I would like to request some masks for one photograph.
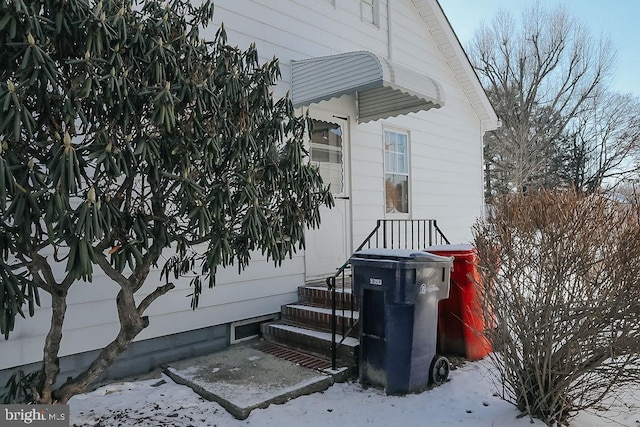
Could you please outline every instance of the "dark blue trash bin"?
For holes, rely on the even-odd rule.
[[[403,394],[423,390],[431,383],[440,384],[446,381],[449,371],[448,359],[436,355],[438,315],[438,301],[448,298],[450,273],[453,263],[452,258],[438,256],[429,253],[409,250],[379,249],[367,249],[355,253],[351,259],[353,279],[353,290],[359,302],[360,316],[360,346],[359,371],[361,383],[382,387],[387,394]]]

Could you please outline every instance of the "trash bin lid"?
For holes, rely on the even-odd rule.
[[[451,262],[451,257],[445,257],[426,252],[409,249],[397,249],[375,248],[370,249],[364,249],[354,253],[353,256],[355,258],[392,260],[405,261],[409,260],[423,262]]]
[[[430,246],[424,249],[425,251],[430,252],[469,252],[475,250],[475,246],[471,244],[466,244],[458,244],[436,245]]]

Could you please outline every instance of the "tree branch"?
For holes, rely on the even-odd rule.
[[[169,283],[162,286],[157,287],[154,291],[145,297],[138,307],[137,310],[140,315],[144,314],[146,310],[156,299],[170,291],[174,289],[175,285],[173,283]]]

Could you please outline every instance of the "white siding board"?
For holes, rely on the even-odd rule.
[[[238,274],[237,266],[230,266],[226,268],[219,268],[216,277],[216,285],[221,286],[228,284],[255,280],[259,278],[264,279],[292,275],[300,275],[304,267],[304,259],[301,249],[293,257],[293,259],[284,260],[281,267],[274,267],[273,261],[268,261],[258,252],[253,252],[250,264],[242,273]],[[113,301],[119,290],[118,286],[100,270],[96,269],[92,282],[79,282],[73,285],[67,301],[69,306],[90,302],[103,301]],[[163,285],[168,281],[164,278],[160,280],[160,271],[156,270],[151,272],[146,284],[137,294],[140,300],[158,286]],[[50,295],[45,292],[40,291],[41,305],[36,310],[47,309],[51,307]],[[184,288],[189,288],[189,278],[176,280],[170,275],[169,282],[173,282],[177,289]],[[165,255],[171,255],[168,251]],[[162,267],[162,261],[158,265]]]
[[[289,293],[272,295],[262,298],[253,299],[235,303],[231,303],[219,306],[197,309],[189,314],[189,323],[186,328],[181,325],[184,325],[186,316],[182,313],[173,313],[152,319],[153,323],[144,331],[140,335],[136,341],[151,338],[156,336],[177,333],[209,326],[228,323],[246,318],[247,317],[239,318],[237,313],[247,311],[251,313],[251,317],[255,317],[279,312],[281,306],[297,301],[297,295],[294,291]]]
[[[358,163],[358,166],[352,169],[354,177],[357,175],[357,179],[355,180],[353,188],[361,191],[366,188],[359,185],[361,182],[365,182],[374,180],[378,183],[375,185],[382,185],[383,177],[382,179],[381,171],[383,167],[381,162],[368,162],[362,161]],[[358,192],[354,191],[353,197],[358,197]]]
[[[353,209],[358,210],[358,214],[359,221],[376,220],[384,218],[384,209],[382,206],[384,199],[381,197],[379,192],[369,194],[371,197],[370,203],[366,204],[364,203],[354,204]]]
[[[189,289],[178,290],[157,300],[146,313],[150,316],[150,324],[135,341],[244,319],[261,315],[278,312],[281,305],[295,301],[297,288],[302,282],[302,275],[266,280],[258,280],[208,289],[203,292],[200,307],[194,311],[190,309],[188,296]],[[114,337],[119,327],[114,301],[98,301],[91,303],[77,304],[69,307],[67,314],[68,321],[64,329],[60,356],[82,352],[104,347]],[[40,360],[45,337],[47,332],[50,314],[49,310],[40,310],[34,318],[20,319],[9,341],[0,342],[0,369]]]
[[[477,165],[477,160],[474,161],[473,156],[478,154],[481,151],[476,147],[472,145],[464,145],[455,140],[449,139],[440,139],[433,137],[428,139],[425,138],[424,141],[429,142],[433,142],[433,146],[426,146],[422,144],[423,139],[420,140],[419,144],[413,144],[413,148],[415,148],[415,152],[412,152],[412,159],[424,157],[429,158],[440,158],[445,157],[449,160],[457,162],[461,159],[463,161],[470,161]],[[450,159],[451,155],[455,155],[459,156],[459,159]]]
[[[362,222],[374,221],[384,218],[384,209],[379,206],[383,200],[380,200],[377,204],[363,205],[365,204],[353,206],[360,211],[358,217],[358,222],[354,222],[354,230],[358,230],[356,226]]]
[[[394,60],[401,62],[416,62],[415,58],[419,58],[426,65],[434,65],[430,57],[435,51],[431,42],[425,42],[425,39],[429,40],[431,37],[428,32],[423,23],[415,21],[415,17],[409,17],[403,14],[398,13],[396,9],[393,14],[394,22],[392,25],[394,40],[393,49],[394,47]]]
[[[220,270],[220,278],[224,278],[212,289],[204,289],[200,301],[200,306],[195,312],[191,310],[188,294],[192,292],[187,279],[175,282],[177,288],[158,299],[147,311],[151,319],[150,325],[137,339],[150,338],[225,323],[217,320],[216,316],[195,314],[205,310],[225,310],[225,306],[230,304],[235,307],[225,315],[224,319],[240,320],[256,316],[254,309],[256,305],[255,299],[263,299],[261,311],[278,312],[281,301],[292,302],[295,298],[297,287],[304,282],[304,259],[299,255],[290,260],[284,261],[281,268],[275,268],[271,262],[262,261],[252,262],[243,274],[238,275],[236,266]],[[101,348],[109,342],[104,338],[114,336],[118,329],[114,296],[118,293],[117,285],[108,282],[105,276],[100,282],[75,284],[72,291],[63,336],[61,356]],[[34,318],[19,319],[9,341],[0,341],[1,369],[39,360],[50,320],[50,304],[48,294],[44,293],[40,296],[44,307],[36,310]],[[159,279],[159,272],[155,271],[135,298],[139,302],[159,284],[164,284]],[[171,322],[163,321],[164,316],[171,316]],[[173,322],[170,327],[164,325]]]
[[[474,162],[468,152],[454,150],[450,150],[446,148],[439,147],[431,150],[420,147],[415,147],[411,157],[414,165],[413,171],[418,172],[417,178],[421,176],[420,171],[427,169],[432,172],[436,173],[451,171],[460,175],[468,175],[475,165],[476,167],[478,162]],[[454,154],[458,154],[458,158],[451,158]]]
[[[376,190],[380,191],[380,188],[384,186],[384,179],[381,174],[377,177],[373,178],[373,177],[362,179],[360,179],[356,182],[354,182],[354,188],[358,188],[357,189],[356,193],[360,191],[376,191]]]
[[[19,344],[0,346],[0,354],[3,354],[0,358],[0,369],[5,369],[42,360],[44,339],[39,335],[37,336],[32,336],[22,339]]]
[[[212,307],[254,299],[267,297],[272,294],[281,294],[295,291],[299,285],[303,284],[303,276],[295,275],[297,276],[283,276],[271,280],[263,279],[259,279],[248,282],[242,282],[220,286],[204,290],[200,297],[200,303],[197,310]],[[149,308],[148,313],[154,315],[183,312],[186,310],[191,310],[189,306],[191,289],[183,289],[178,291],[174,291],[171,298],[158,299],[156,303]],[[237,314],[237,320],[248,317],[246,313],[242,312]]]
[[[300,273],[304,267],[304,260],[300,251],[294,255],[293,259],[288,259],[283,261],[281,267],[275,267],[273,261],[268,261],[264,260],[259,262],[252,261],[239,275],[237,266],[230,266],[224,269],[218,270],[216,285],[223,285],[229,283],[235,283],[243,281],[250,281],[291,275]]]
[[[255,41],[260,50],[268,34],[269,42],[295,54],[286,56],[290,59],[299,59],[305,57],[326,55],[339,52],[362,49],[367,49],[381,54],[385,52],[380,46],[386,44],[386,31],[361,22],[359,15],[359,3],[355,2],[358,6],[357,10],[340,8],[336,10],[325,4],[320,4],[325,10],[324,15],[309,7],[319,2],[315,1],[296,2],[288,1],[259,2],[248,0],[220,0],[216,4],[215,22],[223,22],[228,33],[230,43],[234,44],[231,35],[237,32],[243,34],[248,40]],[[349,30],[349,38],[345,37],[345,25]]]
[[[397,9],[392,14],[394,21],[392,28],[394,32],[394,60],[403,63],[415,63],[420,61],[425,72],[431,76],[437,78],[441,78],[449,74],[445,63],[443,63],[442,54],[436,45],[428,27],[424,23],[419,16],[414,13],[415,10],[410,1],[401,1]],[[435,75],[435,70],[438,70],[438,76]]]
[[[215,19],[216,22],[223,23],[228,36],[227,40],[230,45],[237,45],[241,48],[247,48],[249,44],[255,42],[259,53],[264,57],[269,57],[273,54],[279,57],[305,56],[308,46],[313,43],[313,27],[309,28],[305,32],[303,23],[292,23],[293,28],[278,23],[278,19],[272,19],[273,10],[260,7],[263,17],[260,21],[248,16],[244,16],[229,10],[218,7]],[[204,32],[210,39],[215,32],[213,28]],[[261,34],[269,34],[269,40],[261,38]],[[330,45],[326,45],[327,53],[331,52]],[[317,49],[322,51],[322,45],[318,45]],[[296,32],[296,26],[300,26]]]
[[[116,337],[119,329],[119,324],[115,322],[111,323],[106,322],[97,326],[89,328],[80,328],[63,332],[63,338],[61,343],[60,356],[64,356],[79,353],[104,347]],[[45,341],[43,336],[42,342]],[[37,359],[29,362],[37,361]]]
[[[19,347],[21,343],[29,339],[33,336],[45,335],[48,331],[50,322],[51,314],[50,309],[44,309],[40,310],[36,310],[33,317],[28,317],[24,319],[21,317],[16,318],[15,326],[13,331],[10,335],[9,341],[5,341],[3,336],[0,342],[0,354],[3,355],[0,359],[1,361],[4,357],[4,351],[10,347]],[[38,353],[42,354],[42,348],[40,348]]]
[[[375,227],[378,218],[368,220],[364,219],[359,222],[354,228],[353,247],[354,251],[358,247],[371,232]],[[374,237],[373,243],[375,243],[375,239]]]

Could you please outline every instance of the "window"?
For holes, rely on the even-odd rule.
[[[362,21],[377,26],[379,25],[379,0],[361,0],[361,17]]]
[[[340,194],[344,192],[343,151],[342,130],[339,124],[317,120],[313,120],[313,130],[311,136],[311,162],[318,166],[320,174],[325,184],[330,184],[332,194]]]
[[[261,335],[261,324],[278,320],[280,314],[267,315],[230,323],[230,343],[233,344],[252,339]]]
[[[386,213],[391,214],[409,214],[409,174],[408,133],[384,130],[384,160],[385,182]]]

